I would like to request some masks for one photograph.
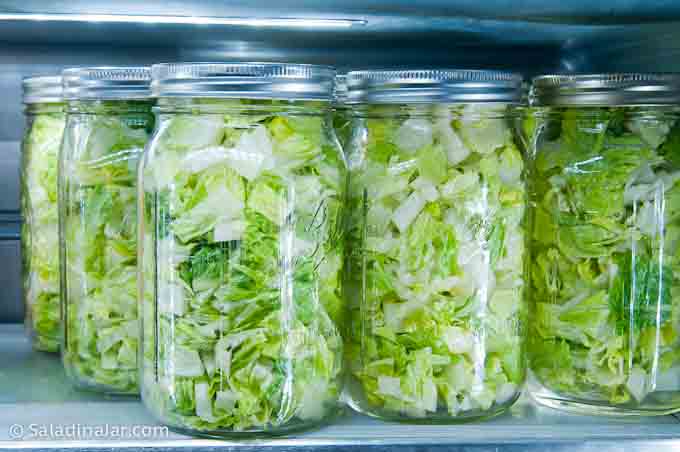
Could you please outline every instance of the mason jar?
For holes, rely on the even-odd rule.
[[[516,105],[520,99],[521,76],[495,71],[412,70],[351,72],[347,75],[348,101],[352,107],[354,128],[348,150],[349,180],[346,295],[351,321],[347,346],[350,376],[346,394],[350,404],[357,411],[388,420],[430,423],[451,423],[491,417],[509,408],[518,397],[524,381],[523,330],[525,275],[526,203],[524,155],[516,128]]]
[[[59,272],[57,189],[58,154],[62,139],[65,121],[62,96],[61,76],[45,76],[23,79],[23,99],[27,121],[22,144],[21,179],[21,212],[23,220],[21,234],[23,294],[25,309],[25,325],[30,337],[33,348],[40,351],[57,352],[59,348],[60,329]]]
[[[138,160],[153,129],[154,120],[149,92],[150,74],[146,67],[104,67],[69,69],[63,72],[65,97],[68,102],[66,127],[59,168],[59,204],[62,294],[64,328],[62,355],[66,373],[76,386],[100,392],[126,394],[138,394],[137,352],[138,348],[137,266],[136,173]]]
[[[347,90],[346,79],[346,75],[337,75],[335,79],[335,83],[333,115],[333,126],[338,140],[343,150],[346,148],[350,138],[351,130],[351,117],[349,107],[346,103]]]
[[[680,410],[680,141],[680,123],[678,119],[680,100],[680,75],[643,74],[600,74],[576,76],[544,76],[534,79],[534,101],[541,109],[541,124],[537,133],[530,189],[532,226],[529,356],[532,396],[543,404],[593,414],[624,415],[660,415]]]
[[[142,396],[145,404],[161,422],[186,433],[216,437],[239,435],[279,434],[320,424],[337,412],[342,378],[342,300],[340,295],[343,264],[342,218],[347,169],[333,132],[331,103],[334,71],[329,67],[273,63],[244,63],[240,64],[164,64],[152,66],[152,90],[157,99],[158,127],[141,163],[139,183],[141,288],[143,312]]]

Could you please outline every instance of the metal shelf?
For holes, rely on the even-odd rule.
[[[75,391],[67,382],[58,357],[32,351],[20,325],[0,325],[0,449],[92,451],[108,451],[119,448],[152,448],[159,451],[268,450],[288,451],[303,449],[307,451],[355,450],[388,451],[589,451],[597,448],[598,452],[617,451],[676,450],[680,445],[680,421],[672,416],[644,419],[617,419],[576,416],[536,406],[524,398],[507,414],[483,423],[445,426],[409,425],[386,423],[352,414],[339,419],[332,425],[310,432],[282,438],[235,442],[197,439],[155,428],[159,426],[137,399],[110,399],[94,394]],[[23,430],[24,438],[16,439],[18,428]],[[138,426],[138,436],[133,438],[133,426]]]

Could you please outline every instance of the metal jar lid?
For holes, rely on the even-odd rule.
[[[168,63],[153,65],[152,70],[152,92],[155,97],[182,97],[267,99],[288,100],[332,101],[335,71],[332,67],[315,65],[274,63]]]
[[[347,85],[347,76],[344,74],[340,75],[337,75],[335,79],[334,98],[334,102],[338,104],[342,104],[346,103],[348,90]]]
[[[144,99],[150,97],[150,70],[146,67],[93,67],[89,68],[72,68],[62,71],[64,94],[64,99],[69,100],[106,100],[129,99]]]
[[[532,103],[541,106],[596,106],[657,105],[680,104],[680,74],[648,73],[621,73],[617,74],[561,75],[546,75],[533,78],[532,97]]]
[[[367,103],[383,103],[387,104],[404,103],[520,103],[522,76],[518,74],[497,71],[436,69],[438,70],[397,70],[375,71],[354,71],[347,74],[348,104]]]
[[[23,103],[27,104],[42,103],[54,103],[63,101],[62,94],[62,76],[40,76],[38,77],[32,77],[23,79],[22,83],[23,95]]]

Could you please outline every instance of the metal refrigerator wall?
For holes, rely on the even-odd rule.
[[[224,2],[216,0],[166,1],[157,0],[81,1],[6,0],[0,3],[0,284],[0,323],[14,323],[22,320],[19,239],[19,142],[23,129],[20,82],[24,76],[55,73],[67,66],[143,64],[165,61],[283,61],[332,64],[343,70],[367,68],[437,67],[505,69],[519,71],[529,76],[543,72],[629,71],[680,71],[680,2],[670,0],[638,1],[492,0],[331,0],[324,2],[309,0],[259,0]]]

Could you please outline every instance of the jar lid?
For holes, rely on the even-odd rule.
[[[590,106],[657,105],[680,104],[680,74],[648,73],[613,73],[611,74],[562,75],[543,75],[533,79],[532,96],[532,103],[540,106],[557,105],[568,106],[575,105]]]
[[[129,99],[144,99],[150,97],[150,70],[146,67],[93,67],[89,68],[72,68],[62,71],[64,96],[68,100],[106,100]]]
[[[337,75],[335,79],[334,97],[334,101],[339,104],[343,104],[346,103],[348,90],[347,83],[347,77],[346,73],[341,75]]]
[[[522,75],[507,72],[479,70],[460,70],[438,69],[435,70],[409,70],[353,71],[347,74],[348,100],[349,104],[366,103],[461,103],[520,103]]]
[[[54,103],[63,101],[62,94],[62,76],[40,76],[36,77],[24,78],[22,82],[23,96],[23,103],[27,104],[42,103]]]
[[[251,63],[173,63],[157,64],[152,67],[152,94],[157,97],[191,97],[295,100],[332,101],[335,71],[332,67],[316,65],[255,62]]]

